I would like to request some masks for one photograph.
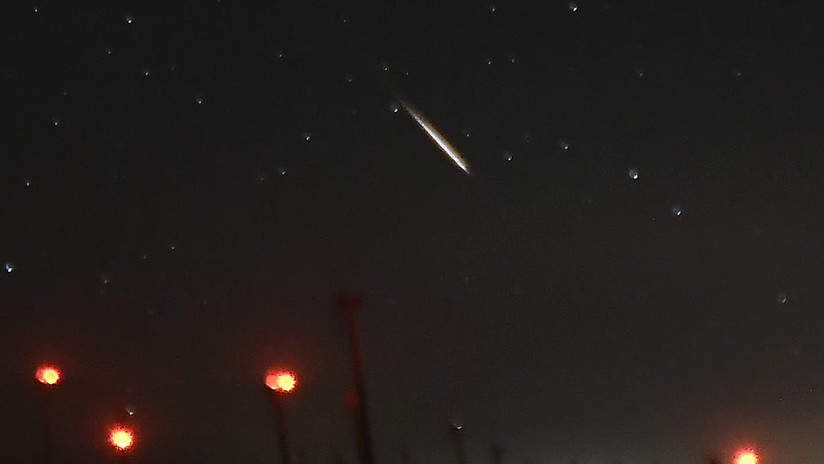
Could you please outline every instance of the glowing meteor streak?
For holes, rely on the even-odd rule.
[[[450,159],[455,165],[467,174],[470,174],[470,168],[467,161],[449,142],[446,138],[442,136],[432,124],[416,109],[401,98],[396,98],[403,108],[429,137]]]

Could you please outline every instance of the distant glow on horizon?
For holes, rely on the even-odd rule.
[[[758,456],[753,449],[742,449],[737,452],[735,457],[734,464],[758,464]]]
[[[36,376],[37,380],[43,384],[48,385],[54,385],[58,383],[60,379],[60,373],[59,369],[53,366],[43,366],[37,370]]]
[[[269,371],[265,377],[265,382],[266,386],[276,392],[287,393],[292,391],[296,388],[297,380],[295,375],[288,371]]]
[[[398,101],[403,108],[424,131],[435,144],[446,154],[455,165],[467,174],[470,174],[470,168],[467,161],[450,143],[446,138],[442,136],[432,124],[421,114],[413,107],[398,97]]]
[[[120,451],[125,451],[131,448],[134,442],[134,433],[129,429],[122,426],[117,426],[110,431],[109,442]]]

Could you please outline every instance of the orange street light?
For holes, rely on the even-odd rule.
[[[124,426],[119,425],[111,428],[109,435],[109,443],[121,452],[126,452],[130,450],[134,444],[134,434],[132,430]]]
[[[54,385],[58,383],[61,377],[59,369],[57,367],[50,365],[40,366],[36,372],[36,379],[41,383],[45,385]]]
[[[758,456],[754,449],[747,449],[742,449],[738,450],[735,456],[734,464],[758,464]]]
[[[297,382],[296,376],[291,372],[283,370],[277,371],[271,370],[267,372],[264,380],[267,387],[276,392],[281,393],[290,393],[296,388]]]

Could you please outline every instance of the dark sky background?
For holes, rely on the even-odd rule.
[[[377,463],[399,464],[405,447],[413,464],[455,462],[449,421],[463,423],[469,464],[491,463],[490,446],[505,446],[505,464],[698,463],[715,454],[726,463],[738,446],[756,446],[765,463],[810,463],[824,460],[824,290],[822,124],[821,50],[813,10],[780,2],[560,1],[440,2],[201,1],[4,2],[0,14],[0,301],[0,432],[5,462],[32,463],[42,456],[36,366],[57,362],[65,377],[51,394],[58,463],[107,461],[106,429],[130,406],[139,435],[135,463],[276,462],[275,419],[261,380],[268,366],[292,367],[300,377],[299,389],[286,402],[292,445],[302,464],[355,463],[348,338],[334,295],[343,289],[363,293],[360,321]],[[469,160],[473,176],[457,170],[403,111],[396,112],[391,87],[406,95]]]

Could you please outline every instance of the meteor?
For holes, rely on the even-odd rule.
[[[421,113],[413,106],[401,98],[395,96],[401,106],[418,125],[452,162],[467,175],[471,174],[469,165],[467,161],[433,125],[427,120],[425,116]]]

